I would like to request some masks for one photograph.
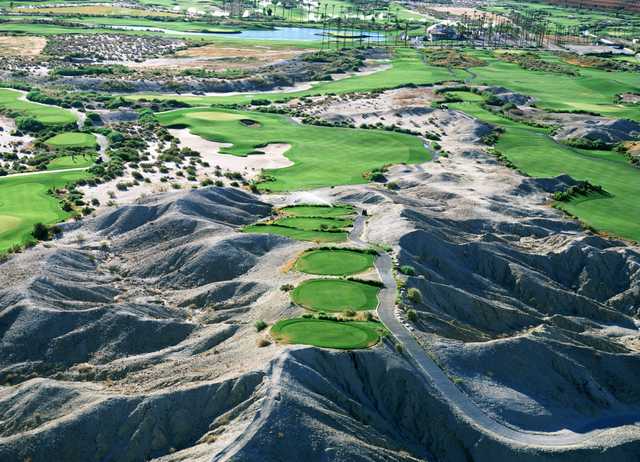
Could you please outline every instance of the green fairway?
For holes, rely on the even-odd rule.
[[[634,168],[623,155],[614,151],[593,151],[574,148],[557,143],[549,135],[549,130],[527,126],[499,116],[484,109],[476,103],[454,103],[449,108],[461,110],[479,119],[504,128],[506,131],[500,136],[496,148],[525,173],[534,177],[551,177],[567,174],[578,180],[588,180],[593,184],[600,185],[609,193],[610,197],[592,196],[575,199],[567,203],[557,203],[561,207],[596,229],[640,242],[640,169]]]
[[[344,276],[359,273],[367,270],[373,267],[375,255],[369,253],[361,252],[345,249],[317,249],[305,253],[296,261],[295,268],[299,271],[310,274]]]
[[[348,205],[328,206],[300,205],[288,206],[279,210],[287,215],[298,217],[343,217],[351,215],[355,213],[354,208]]]
[[[262,146],[271,143],[289,143],[292,147],[284,154],[295,164],[290,167],[265,171],[265,179],[258,184],[259,189],[278,192],[309,189],[341,185],[366,183],[364,173],[388,164],[417,163],[429,160],[430,156],[419,138],[409,135],[384,131],[300,125],[281,115],[252,112],[196,108],[157,113],[160,123],[168,127],[189,127],[192,133],[211,141],[229,143],[234,146],[222,148],[220,153],[245,156]],[[253,126],[247,125],[246,119],[255,122]]]
[[[80,168],[87,168],[93,165],[95,161],[95,156],[82,154],[83,155],[66,156],[62,156],[54,158],[47,166],[47,170],[58,170]]]
[[[310,345],[324,348],[353,349],[368,348],[379,342],[380,336],[385,332],[381,324],[373,322],[361,322],[355,321],[343,322],[315,319],[295,318],[278,321],[271,329],[271,333],[275,340],[281,343]]]
[[[342,229],[351,226],[352,222],[351,220],[343,219],[307,217],[286,217],[277,220],[275,224],[282,226],[292,227],[307,231],[318,230],[331,230]]]
[[[96,148],[97,144],[95,135],[89,133],[69,132],[63,132],[45,141],[45,144],[55,148],[85,148],[92,149]]]
[[[339,312],[350,310],[359,311],[376,309],[378,302],[377,296],[380,289],[375,286],[359,282],[339,279],[314,279],[305,281],[293,290],[291,295],[294,302],[304,307],[318,311]]]
[[[215,104],[247,104],[256,97],[273,101],[289,98],[331,93],[336,94],[394,88],[409,84],[424,85],[453,80],[463,80],[467,74],[462,70],[431,66],[424,63],[419,53],[414,50],[406,49],[396,50],[391,64],[392,68],[371,74],[355,76],[341,80],[318,83],[308,90],[286,93],[266,93],[257,95],[213,96],[178,96],[174,94],[136,94],[125,98],[130,99],[173,99],[185,102],[194,106],[203,106]]]
[[[491,52],[476,50],[469,53],[475,57],[486,61],[488,65],[469,69],[471,77],[467,78],[468,83],[476,85],[487,85],[505,87],[511,90],[536,98],[536,104],[538,108],[556,111],[587,111],[594,112],[610,117],[640,120],[640,110],[637,106],[618,104],[614,102],[615,96],[622,93],[640,91],[640,73],[630,72],[609,72],[602,70],[576,67],[580,75],[575,76],[523,69],[517,64],[503,61],[494,56]],[[558,61],[558,57],[549,53],[539,53],[540,57],[550,61]]]
[[[7,112],[12,116],[22,116],[31,117],[45,124],[59,125],[73,123],[77,122],[74,114],[62,108],[51,106],[42,105],[21,99],[22,93],[16,90],[4,88],[0,88],[0,109]]]
[[[295,228],[273,225],[265,225],[257,224],[244,227],[242,232],[268,234],[274,234],[289,238],[303,241],[307,241],[323,243],[335,243],[347,241],[348,233],[346,232],[305,231]]]
[[[0,252],[6,250],[15,244],[22,243],[28,239],[35,223],[40,222],[47,224],[53,224],[61,221],[69,217],[70,213],[64,212],[60,207],[59,201],[54,197],[48,194],[49,189],[63,187],[67,184],[76,180],[87,177],[88,173],[81,171],[50,173],[11,177],[0,177]]]

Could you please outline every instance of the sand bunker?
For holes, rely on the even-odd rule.
[[[219,151],[221,147],[230,147],[232,144],[213,142],[205,139],[199,136],[193,134],[187,129],[169,129],[170,133],[175,137],[179,139],[182,147],[188,147],[200,153],[203,159],[213,165],[219,166],[223,169],[227,169],[233,171],[246,171],[247,175],[252,178],[258,175],[262,169],[275,169],[291,166],[294,164],[283,154],[290,149],[291,145],[283,143],[277,143],[271,144],[259,149],[265,155],[251,155],[246,157],[242,157],[231,155],[220,154]]]
[[[48,42],[44,37],[22,36],[0,36],[0,56],[14,56],[31,57],[40,55],[40,54]]]

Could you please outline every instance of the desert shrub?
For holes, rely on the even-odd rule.
[[[271,345],[271,342],[266,338],[262,337],[258,339],[257,339],[256,343],[259,348],[265,347]]]
[[[413,302],[416,303],[421,303],[422,301],[422,295],[419,289],[415,288],[409,288],[407,294],[408,299]]]
[[[254,323],[254,324],[256,331],[259,332],[265,329],[268,325],[266,322],[262,320],[259,320]]]
[[[410,309],[407,313],[407,316],[408,320],[415,323],[416,322],[418,318],[417,313],[414,309]]]
[[[400,272],[403,274],[410,276],[414,276],[416,273],[415,268],[409,265],[402,265],[400,268]]]

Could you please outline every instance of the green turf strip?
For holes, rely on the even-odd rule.
[[[91,149],[96,147],[97,141],[95,135],[89,133],[69,132],[65,132],[54,136],[46,140],[44,144],[57,148],[87,148]]]
[[[307,90],[285,93],[268,93],[248,95],[222,96],[178,96],[174,94],[135,94],[125,98],[133,100],[144,98],[149,99],[175,99],[189,104],[193,106],[204,106],[214,104],[247,104],[256,97],[273,101],[290,98],[331,93],[339,94],[393,88],[410,84],[425,85],[452,80],[463,80],[467,75],[462,69],[448,69],[425,64],[419,53],[412,49],[400,49],[395,51],[390,69],[367,75],[359,75],[339,80],[319,83]]]
[[[162,125],[170,127],[189,127],[191,132],[208,140],[223,143],[232,143],[232,147],[221,148],[221,153],[246,156],[264,144],[275,143],[289,143],[292,147],[284,154],[295,164],[289,167],[265,171],[268,180],[258,184],[259,189],[280,192],[342,185],[367,183],[362,173],[390,164],[424,162],[431,158],[418,137],[385,131],[324,127],[298,124],[281,115],[252,112],[197,108],[172,111],[156,114]],[[247,126],[243,119],[251,119],[260,126]]]
[[[0,109],[19,116],[31,117],[39,121],[44,124],[57,125],[67,124],[77,122],[74,113],[58,107],[38,104],[21,99],[22,93],[12,89],[0,88]]]
[[[60,188],[73,181],[87,177],[88,173],[81,171],[68,172],[37,174],[27,176],[5,177],[0,177],[0,252],[6,250],[13,245],[21,243],[28,239],[35,223],[40,222],[47,224],[53,224],[68,218],[70,214],[62,210],[58,200],[47,193],[49,189]]]
[[[371,347],[378,342],[383,331],[381,324],[372,322],[362,322],[354,321],[342,322],[326,320],[299,318],[278,321],[271,329],[272,336],[280,343],[309,345],[326,348],[347,349],[357,349]]]
[[[290,206],[280,209],[280,211],[288,215],[299,217],[343,217],[351,215],[355,213],[354,207],[344,205],[334,206],[322,206],[300,205],[298,206]]]
[[[287,217],[276,220],[275,224],[283,226],[292,227],[307,231],[331,229],[332,230],[342,229],[352,225],[352,220],[327,218],[305,217]]]
[[[307,308],[320,311],[335,312],[340,312],[350,310],[359,311],[376,309],[378,302],[378,298],[379,288],[371,285],[353,281],[334,279],[314,279],[305,281],[293,290],[291,294],[292,300],[296,303]]]
[[[632,166],[622,154],[612,151],[593,151],[573,148],[557,143],[549,136],[550,132],[545,129],[535,128],[506,119],[481,107],[476,103],[455,103],[448,106],[453,109],[458,109],[482,120],[506,128],[495,147],[520,169],[527,174],[537,178],[554,177],[565,173],[577,180],[587,180],[604,188],[611,196],[591,196],[573,200],[567,203],[557,203],[561,207],[596,229],[634,240],[640,241],[640,176],[640,170]]]
[[[244,228],[242,232],[268,234],[274,234],[298,240],[322,243],[335,243],[347,241],[348,233],[346,232],[334,232],[312,231],[308,231],[292,228],[274,225],[251,225]]]
[[[305,252],[296,262],[295,266],[296,270],[309,274],[342,276],[359,273],[369,269],[373,266],[375,257],[373,254],[343,249],[319,249]]]

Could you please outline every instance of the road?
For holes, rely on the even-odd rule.
[[[531,432],[511,427],[494,419],[477,406],[471,398],[455,385],[419,344],[413,334],[395,315],[397,287],[393,272],[393,260],[389,254],[381,253],[374,264],[384,286],[380,293],[377,311],[380,320],[403,347],[403,351],[426,381],[442,396],[457,413],[488,436],[509,441],[517,444],[540,447],[563,447],[580,445],[592,439],[607,429],[640,423],[640,415],[632,414],[597,419],[584,425],[585,432],[576,432],[566,429],[555,432]],[[355,221],[350,237],[351,242],[359,246],[367,246],[363,238],[367,217],[359,216]]]

